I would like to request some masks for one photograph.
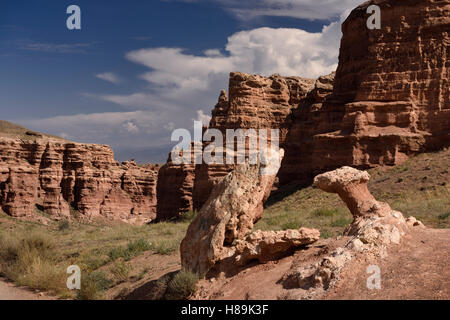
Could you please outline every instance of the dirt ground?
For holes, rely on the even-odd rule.
[[[402,299],[450,299],[450,246],[450,229],[441,229],[418,229],[405,237],[400,245],[392,247],[387,257],[383,259],[374,260],[358,257],[345,267],[336,285],[320,298],[327,300],[352,300],[367,299],[371,300]],[[209,280],[200,281],[200,287],[196,299],[211,299],[230,300],[260,299],[264,300],[281,299],[288,299],[296,296],[288,294],[297,291],[287,287],[280,280],[289,269],[293,261],[314,260],[324,254],[321,250],[322,244],[318,243],[305,251],[299,251],[293,256],[285,258],[276,262],[251,267],[227,279]],[[376,265],[380,267],[381,273],[381,290],[368,290],[367,285],[367,278],[372,274],[366,274],[368,265]],[[344,239],[340,239],[332,246],[341,245]]]
[[[327,299],[349,299],[353,300],[362,299],[380,300],[399,299],[403,300],[408,299],[450,299],[450,229],[427,229],[423,230],[419,229],[405,238],[400,246],[392,248],[387,258],[380,261],[355,261],[350,268],[346,268],[342,274],[342,280],[322,298]],[[377,264],[381,271],[381,290],[367,290],[366,281],[369,276],[366,272],[368,264]]]
[[[2,278],[0,278],[0,300],[54,300],[54,298],[46,295],[42,293],[42,294],[31,291],[25,288],[20,288],[9,282],[7,282]]]

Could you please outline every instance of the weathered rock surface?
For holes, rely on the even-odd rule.
[[[158,174],[157,195],[157,220],[159,221],[177,219],[181,217],[185,213],[193,210],[193,193],[195,174],[195,165],[183,164],[175,164],[171,161],[169,161],[161,167]]]
[[[235,260],[238,265],[243,266],[251,261],[256,260],[262,263],[278,259],[292,252],[302,246],[316,242],[320,237],[320,233],[317,229],[300,228],[299,230],[271,231],[256,231],[248,236],[245,240],[238,240],[236,245]]]
[[[270,157],[268,162],[260,162],[256,165],[239,165],[214,187],[208,200],[190,225],[186,235],[181,244],[180,248],[182,267],[197,273],[201,276],[206,275],[211,268],[219,261],[233,256],[236,249],[234,245],[235,241],[245,239],[251,232],[254,224],[262,217],[263,203],[268,197],[284,151],[281,149],[278,157]],[[269,167],[271,170],[269,175],[264,173]]]
[[[387,256],[389,247],[393,245],[399,245],[403,236],[422,224],[412,217],[405,220],[402,213],[391,209],[387,203],[379,202],[372,196],[367,187],[370,176],[367,172],[348,167],[343,167],[317,176],[314,183],[318,188],[331,193],[337,193],[346,204],[353,215],[354,221],[346,230],[345,235],[351,238],[345,246],[333,250],[330,254],[319,261],[311,264],[295,265],[284,277],[284,281],[295,281],[299,287],[308,291],[307,296],[320,294],[335,284],[343,268],[359,253],[363,253],[367,256],[376,256],[382,258]]]
[[[396,1],[376,0],[365,3],[354,10],[342,26],[343,34],[340,51],[339,65],[336,74],[322,77],[315,81],[306,79],[275,77],[270,78],[234,73],[230,77],[229,100],[223,91],[212,114],[211,127],[221,130],[239,128],[277,128],[281,129],[280,142],[286,153],[278,176],[280,185],[292,183],[310,184],[317,174],[348,165],[362,169],[385,165],[396,165],[421,152],[437,150],[450,145],[450,101],[449,80],[450,60],[449,39],[450,22],[449,1],[417,0]],[[224,166],[203,166],[196,168],[196,182],[194,186],[194,208],[200,208],[212,188],[231,168]],[[366,8],[372,4],[380,5],[382,12],[382,30],[369,30],[366,25],[367,19]]]
[[[367,215],[372,213],[382,215],[381,209],[389,210],[386,206],[376,201],[368,189],[367,183],[369,182],[370,176],[368,172],[359,170],[349,167],[344,167],[334,171],[322,174],[317,176],[314,181],[314,185],[322,190],[331,193],[337,193],[346,204],[355,218]]]
[[[283,77],[275,74],[269,77],[234,72],[230,74],[229,87],[229,97],[224,90],[220,94],[219,101],[213,110],[209,128],[220,130],[225,135],[227,129],[279,129],[279,144],[282,149],[292,121],[290,117],[291,113],[314,87],[315,80],[296,77]],[[196,167],[195,173],[194,198],[194,209],[199,210],[206,201],[213,187],[227,174],[233,169],[234,165],[209,165],[203,164]]]
[[[95,218],[106,218],[110,220],[118,220],[140,224],[154,219],[156,215],[156,190],[157,174],[159,167],[150,165],[139,166],[132,162],[118,163],[114,159],[112,150],[107,146],[75,143],[54,139],[36,137],[36,140],[24,140],[4,137],[0,139],[0,207],[8,214],[15,217],[37,217],[37,208],[57,219],[70,217],[71,206],[81,214],[81,219],[88,220]]]
[[[362,168],[368,168],[380,165],[396,165],[413,155],[428,150],[435,150],[450,145],[450,131],[449,72],[450,66],[449,41],[450,18],[448,1],[418,1],[414,0],[398,1],[377,0],[365,3],[354,10],[344,23],[339,62],[332,95],[328,96],[319,111],[298,119],[293,126],[291,140],[299,140],[297,152],[301,165],[285,174],[283,164],[280,173],[280,184],[293,179],[309,182],[314,175],[346,165]],[[367,18],[366,9],[371,3],[381,6],[382,30],[369,30],[366,26]],[[286,161],[290,161],[290,147],[286,146]]]

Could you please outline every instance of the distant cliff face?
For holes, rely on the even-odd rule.
[[[212,112],[212,117],[209,128],[220,130],[225,136],[226,129],[278,129],[280,147],[284,148],[285,140],[292,122],[291,113],[308,94],[314,88],[315,80],[296,77],[283,77],[276,75],[265,77],[235,72],[230,74],[228,98],[224,90],[220,95],[219,100]],[[209,165],[203,164],[195,167],[195,180],[193,192],[193,208],[199,211],[207,199],[214,185],[233,169],[233,165]]]
[[[315,175],[347,165],[363,169],[383,165],[395,165],[420,152],[435,150],[450,145],[450,96],[449,81],[450,59],[450,1],[422,0],[372,0],[356,8],[342,26],[343,34],[340,51],[339,65],[336,73],[314,80],[279,76],[265,77],[236,73],[230,74],[229,97],[223,91],[213,112],[210,127],[222,130],[241,128],[267,128],[280,129],[280,144],[285,150],[285,157],[278,175],[279,184],[300,183],[310,183]],[[193,192],[192,208],[200,209],[207,199],[213,186],[231,170],[233,166],[221,165],[203,165],[196,165],[195,173],[190,172],[188,180]],[[366,25],[368,16],[366,12],[368,5],[377,4],[381,7],[382,30],[369,30]],[[176,206],[166,213],[169,217],[177,211]],[[193,173],[195,177],[192,188]]]
[[[351,166],[362,169],[383,165],[396,165],[418,153],[450,146],[450,89],[449,82],[450,60],[450,0],[373,0],[354,9],[342,26],[343,34],[337,72],[316,80],[277,76],[265,77],[240,73],[231,73],[228,96],[223,90],[213,111],[210,127],[224,132],[228,129],[280,129],[280,146],[286,150],[278,175],[278,185],[294,183],[309,184],[315,175],[344,166]],[[213,186],[233,169],[233,165],[175,165],[170,161],[161,168],[127,163],[121,165],[114,161],[111,149],[106,146],[77,144],[63,141],[44,142],[36,133],[30,132],[37,142],[8,137],[0,138],[0,205],[4,211],[13,216],[34,215],[36,206],[52,216],[68,216],[71,206],[88,219],[97,216],[140,223],[155,218],[157,211],[159,220],[176,218],[188,211],[201,208],[208,198]],[[370,30],[366,27],[367,7],[375,3],[381,7],[382,30]]]
[[[355,9],[344,23],[339,62],[332,94],[325,99],[322,107],[308,114],[308,108],[299,108],[287,139],[293,147],[286,147],[285,163],[290,163],[290,169],[283,165],[280,172],[280,183],[287,183],[294,180],[310,182],[314,175],[346,165],[362,168],[367,168],[382,165],[395,165],[420,152],[437,149],[450,145],[450,98],[449,83],[450,57],[450,1],[418,0],[391,1],[377,0],[368,2]],[[382,30],[370,30],[366,27],[367,7],[375,3],[381,7]],[[298,163],[296,169],[292,166],[294,162]]]
[[[44,139],[26,140],[4,137],[0,139],[0,206],[4,212],[14,217],[39,218],[39,210],[57,219],[71,216],[71,208],[78,210],[81,219],[88,221],[97,218],[103,218],[141,224],[156,217],[156,187],[158,166],[141,166],[128,162],[121,165],[114,160],[113,153],[109,146],[72,143],[53,139]]]

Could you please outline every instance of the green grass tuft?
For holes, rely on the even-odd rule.
[[[183,300],[188,299],[191,295],[195,293],[196,289],[196,285],[200,278],[195,274],[189,271],[181,270],[168,282],[165,297],[168,300]]]

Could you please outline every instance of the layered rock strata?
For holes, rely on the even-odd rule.
[[[222,90],[217,105],[213,108],[209,129],[219,129],[224,136],[224,146],[226,129],[274,129],[279,130],[279,144],[282,149],[292,121],[291,113],[315,86],[315,80],[296,77],[283,77],[276,74],[270,77],[234,72],[230,74],[229,87],[229,96]],[[194,209],[199,210],[206,201],[213,187],[227,174],[233,169],[234,165],[224,164],[215,164],[211,165],[203,164],[196,167],[194,190]],[[268,131],[268,144],[270,145],[272,137]],[[236,146],[233,147],[228,149],[236,150]]]
[[[0,138],[0,205],[3,211],[9,215],[16,217],[33,217],[42,211],[54,218],[70,218],[72,208],[78,211],[81,219],[90,220],[97,218],[125,221],[138,224],[150,221],[156,217],[156,186],[159,167],[150,165],[139,166],[132,162],[127,162],[120,164],[114,160],[113,151],[107,146],[75,143],[53,139],[43,139],[39,138],[32,140],[24,140],[8,138]]]
[[[420,152],[435,150],[450,145],[450,96],[449,81],[450,59],[449,48],[450,12],[449,1],[418,0],[395,1],[373,0],[354,9],[342,26],[343,36],[341,43],[339,61],[332,95],[328,96],[320,109],[296,119],[287,137],[298,147],[291,158],[290,147],[286,146],[286,162],[298,161],[298,167],[281,168],[280,183],[288,183],[294,180],[309,182],[314,175],[346,165],[362,168],[368,168],[381,165],[395,165]],[[366,27],[368,6],[373,4],[380,5],[383,24],[381,30],[370,30]]]
[[[437,150],[450,145],[450,93],[449,84],[450,54],[449,46],[450,14],[449,1],[417,0],[396,1],[376,0],[369,1],[353,10],[342,26],[343,36],[341,43],[337,73],[315,80],[274,76],[267,78],[237,73],[230,74],[229,98],[223,91],[212,114],[211,127],[223,130],[241,128],[280,128],[280,142],[286,153],[278,176],[280,186],[292,183],[309,184],[317,174],[348,165],[363,169],[384,165],[396,165],[421,152]],[[226,166],[202,166],[197,167],[194,188],[194,208],[201,208],[212,188],[232,167]],[[382,30],[369,30],[366,25],[368,16],[366,10],[372,3],[381,7]]]

